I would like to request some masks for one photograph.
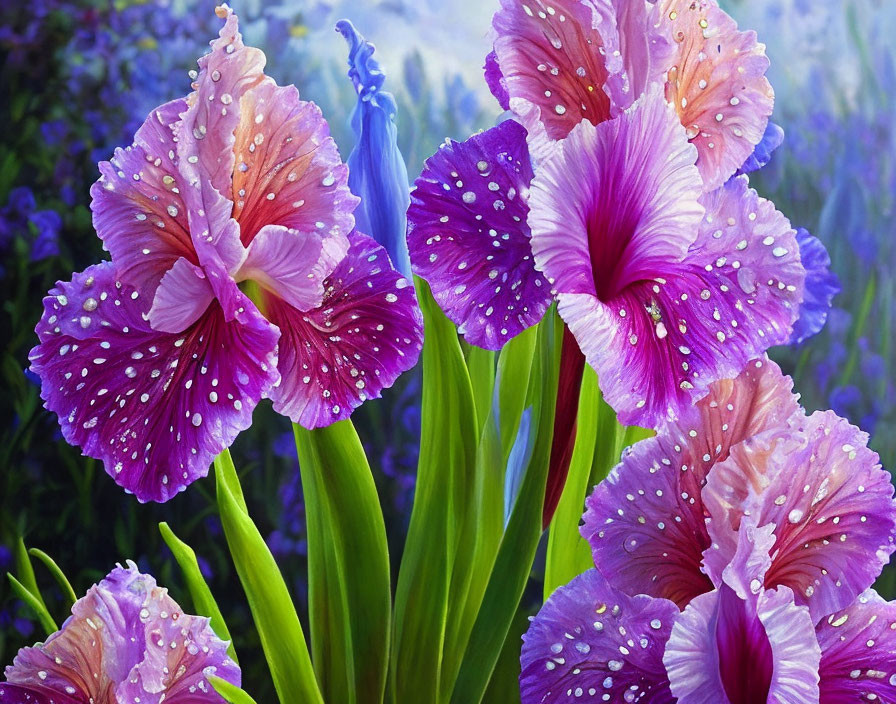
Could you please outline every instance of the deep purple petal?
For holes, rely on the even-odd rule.
[[[798,318],[794,324],[790,344],[799,344],[818,333],[825,324],[833,299],[841,290],[839,279],[830,269],[831,263],[830,257],[823,243],[803,228],[798,228],[796,236],[802,265],[806,271],[804,295]]]
[[[234,217],[239,221],[242,241],[247,246],[263,226],[273,224],[304,232],[315,232],[339,241],[344,252],[348,247],[346,237],[354,225],[353,212],[359,200],[348,190],[348,168],[343,164],[320,109],[313,103],[301,100],[295,86],[279,87],[268,81],[245,93],[240,105],[240,121],[237,127],[234,148],[236,157],[231,196],[234,203]]]
[[[721,380],[711,385],[709,393],[675,422],[659,427],[657,436],[637,443],[587,500],[582,534],[591,545],[595,563],[605,577],[617,588],[631,595],[642,593],[673,600],[683,609],[692,598],[713,588],[712,583],[701,569],[703,551],[711,545],[700,492],[713,465],[727,458],[731,447],[771,427],[784,426],[801,412],[791,391],[792,383],[773,362],[767,360],[750,363],[736,380]]]
[[[449,142],[428,160],[412,194],[412,203],[408,213],[408,243],[414,272],[429,282],[436,300],[470,343],[488,349],[498,349],[524,329],[539,322],[551,300],[549,288],[542,274],[535,270],[531,250],[527,199],[532,170],[526,145],[526,130],[516,122],[508,120],[461,143]]]
[[[765,167],[770,161],[775,150],[783,143],[784,137],[784,131],[780,126],[773,122],[769,121],[761,140],[756,146],[753,152],[735,174],[737,175],[747,174]]]
[[[493,49],[486,57],[483,69],[486,82],[492,94],[496,99],[503,110],[509,110],[509,96],[504,78],[499,65],[496,53]]]
[[[868,590],[847,608],[832,614],[818,624],[816,631],[821,650],[820,677],[820,704],[839,704],[843,702],[874,701],[889,704],[896,701],[896,617],[896,603],[884,601],[874,590]]]
[[[611,101],[604,87],[610,75],[621,72],[622,62],[618,55],[618,40],[612,8],[608,0],[598,0],[588,3],[574,0],[518,2],[514,0],[501,0],[501,7],[492,20],[495,33],[494,50],[509,98],[509,106],[521,117],[531,136],[543,133],[550,140],[562,139],[583,119],[596,124],[611,117]]]
[[[655,5],[655,17],[678,48],[678,55],[670,65],[665,97],[675,106],[691,140],[699,152],[697,164],[708,192],[718,188],[743,165],[763,136],[773,107],[774,93],[765,75],[769,65],[764,45],[757,42],[756,33],[738,31],[736,23],[720,8],[715,0],[663,0]]]
[[[785,585],[794,591],[796,603],[808,605],[814,621],[846,606],[871,585],[895,548],[896,512],[890,475],[879,467],[877,454],[867,448],[868,436],[831,412],[817,412],[801,423],[800,430],[769,431],[733,448],[727,460],[714,466],[702,496],[713,519],[709,526],[714,545],[705,558],[710,575],[717,574],[736,549],[741,519],[746,514],[759,525],[774,525],[776,541],[769,553],[774,557],[763,582],[769,588]]]
[[[151,296],[162,277],[181,256],[194,264],[198,261],[190,235],[187,208],[183,198],[185,179],[176,166],[178,162],[173,127],[187,107],[186,100],[180,99],[165,104],[154,110],[136,133],[133,145],[126,149],[117,149],[110,162],[100,162],[101,177],[91,188],[94,227],[118,267],[123,281],[138,288],[144,295]]]
[[[353,410],[367,399],[378,398],[382,389],[391,386],[400,374],[414,366],[422,346],[422,320],[412,285],[391,268],[386,251],[369,237],[355,231],[349,235],[349,252],[326,282],[322,305],[306,312],[295,310],[278,297],[265,293],[264,308],[269,320],[280,327],[279,364],[282,382],[268,393],[276,410],[309,429],[324,426],[349,417]]]
[[[109,475],[141,500],[165,501],[199,477],[205,475],[213,458],[250,424],[253,407],[277,380],[276,361],[277,333],[231,281],[228,301],[214,301],[191,327],[175,335],[152,330],[144,316],[150,304],[137,290],[119,281],[113,264],[106,262],[75,275],[71,282],[60,282],[44,301],[44,314],[37,328],[40,344],[31,351],[32,370],[42,378],[42,395],[48,409],[57,413],[66,441],[81,447],[85,454],[102,460]]]
[[[630,597],[614,590],[593,568],[555,591],[533,620],[523,639],[520,682],[522,704],[546,704],[584,700],[621,702],[630,701],[645,704],[674,704],[662,660],[664,647],[677,614],[676,606],[669,601],[642,596]]]

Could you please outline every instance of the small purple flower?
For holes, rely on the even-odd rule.
[[[769,121],[762,139],[756,146],[753,152],[738,170],[736,175],[747,174],[759,170],[766,166],[771,160],[773,152],[784,142],[784,130],[778,125]]]
[[[59,238],[62,225],[62,219],[59,213],[53,210],[37,211],[30,215],[29,220],[36,230],[31,246],[30,261],[39,261],[59,254]]]
[[[10,667],[5,668],[6,682],[0,683],[0,701],[4,704],[76,704],[116,702],[143,702],[147,704],[193,704],[225,702],[206,681],[209,675],[220,677],[238,686],[241,679],[239,667],[226,655],[227,644],[214,635],[207,618],[186,614],[149,575],[141,574],[132,562],[127,568],[118,567],[72,606],[72,615],[61,628],[43,643],[21,650]]]
[[[32,369],[41,376],[46,407],[59,415],[65,438],[105,464],[107,472],[141,500],[165,501],[207,471],[211,460],[251,423],[252,410],[262,397],[272,398],[274,409],[306,427],[319,427],[347,417],[366,399],[373,398],[415,363],[421,346],[422,324],[412,286],[390,266],[384,249],[353,228],[356,199],[347,189],[347,172],[318,107],[300,99],[294,87],[280,87],[263,74],[264,54],[243,44],[235,15],[224,5],[217,11],[226,21],[209,54],[201,58],[192,96],[159,106],[136,133],[134,144],[100,165],[102,176],[92,189],[94,224],[113,260],[91,267],[50,292],[38,330],[40,344],[31,352]],[[237,286],[244,281],[252,299]]]
[[[800,309],[799,317],[794,324],[789,344],[800,344],[820,331],[826,322],[834,298],[841,290],[839,279],[830,269],[831,263],[830,257],[823,243],[803,228],[798,228],[796,234],[802,264],[806,271],[804,297]]]

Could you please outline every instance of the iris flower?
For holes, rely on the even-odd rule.
[[[196,704],[225,702],[208,683],[207,676],[214,675],[239,686],[241,677],[239,668],[226,654],[227,645],[214,634],[207,618],[186,614],[150,576],[141,574],[132,562],[126,568],[118,567],[73,605],[71,618],[43,643],[21,650],[6,671],[6,682],[0,683],[0,701],[4,704],[78,704],[122,702],[140,702],[146,704]]]
[[[773,345],[787,343],[800,310],[806,276],[794,230],[782,214],[748,187],[747,176],[736,176],[765,136],[774,96],[764,74],[769,64],[754,32],[744,32],[712,1],[625,2],[564,0],[555,2],[504,0],[494,19],[494,51],[486,58],[486,79],[500,103],[511,110],[512,118],[461,143],[448,142],[426,164],[411,197],[408,238],[414,272],[428,280],[439,303],[470,343],[496,350],[523,329],[537,322],[553,298],[587,361],[599,372],[601,390],[623,423],[656,427],[705,394],[711,381],[737,375],[746,363]]]
[[[896,695],[896,643],[892,635],[896,609],[868,589],[896,547],[896,505],[889,477],[867,445],[868,436],[828,411],[805,416],[780,369],[767,359],[751,362],[737,379],[719,381],[683,418],[660,427],[656,437],[637,443],[587,501],[582,533],[591,545],[597,567],[562,587],[548,600],[524,639],[521,684],[524,703],[569,701],[572,696],[610,695],[606,701],[755,704],[768,701],[833,702],[847,691],[854,697],[875,693],[885,701]]]
[[[211,460],[251,423],[252,411],[262,397],[272,399],[275,410],[310,429],[344,419],[367,398],[373,398],[415,363],[421,346],[422,325],[412,286],[390,266],[386,252],[367,236],[353,229],[356,200],[347,187],[347,172],[318,107],[300,99],[295,86],[281,87],[264,75],[264,54],[243,44],[235,15],[224,5],[217,12],[226,21],[210,53],[201,59],[191,95],[156,108],[136,134],[134,144],[100,165],[101,177],[92,189],[94,226],[112,258],[56,285],[44,302],[44,314],[37,328],[40,344],[31,351],[32,368],[41,378],[45,406],[58,414],[65,438],[105,464],[108,474],[140,500],[165,501],[207,471]]]

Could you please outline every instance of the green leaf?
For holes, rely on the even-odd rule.
[[[221,678],[214,675],[207,675],[206,678],[218,694],[219,694],[230,704],[256,704],[255,700],[247,693],[240,688]]]
[[[48,636],[56,632],[59,629],[46,607],[43,601],[39,596],[35,596],[25,585],[14,577],[10,572],[6,574],[17,597],[27,604],[35,614]]]
[[[43,551],[36,548],[32,548],[28,550],[28,554],[40,560],[47,568],[53,576],[60,588],[64,596],[68,601],[70,607],[77,601],[77,597],[69,581],[61,569],[53,559]]]
[[[384,695],[389,659],[391,600],[390,569],[385,525],[374,481],[361,443],[351,422],[346,420],[312,431],[293,425],[300,465],[307,521],[310,632],[315,669],[325,701],[349,704],[381,702]]]
[[[525,409],[530,377],[538,338],[538,326],[533,326],[525,330],[508,342],[502,350],[499,358],[496,383],[497,387],[499,434],[502,447],[502,460],[505,467],[514,443],[522,414]]]
[[[496,371],[495,364],[495,352],[470,345],[463,345],[466,349],[466,361],[469,373],[478,418],[481,423],[487,420],[491,412]]]
[[[497,555],[492,573],[467,645],[450,701],[455,704],[477,704],[481,701],[515,615],[529,576],[542,530],[542,512],[551,447],[559,365],[559,358],[563,327],[553,305],[537,328],[538,338],[526,405],[533,408],[533,422],[537,429],[531,458]]]
[[[449,606],[449,593],[455,559],[473,505],[475,456],[479,429],[470,378],[454,326],[442,313],[424,280],[416,279],[418,298],[424,316],[423,383],[421,410],[421,437],[415,497],[396,590],[390,695],[392,702],[437,703]]]
[[[227,627],[223,616],[201,572],[195,552],[189,545],[178,538],[166,523],[162,522],[158,526],[163,539],[173,554],[180,567],[192,599],[194,608],[197,614],[209,618],[211,627],[219,638],[229,643],[227,651],[231,659],[238,665],[238,661],[232,638]]]
[[[37,585],[35,573],[26,547],[22,537],[19,536],[13,547],[14,553],[15,572],[17,576],[17,581],[33,596],[43,604],[43,599]]]
[[[278,567],[262,536],[248,514],[237,475],[228,451],[225,450],[215,461],[218,508],[230,552],[248,601],[279,700],[283,704],[322,704],[323,700],[315,678],[303,630],[288,590]]]

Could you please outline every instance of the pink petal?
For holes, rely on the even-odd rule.
[[[314,232],[302,232],[275,225],[268,225],[261,230],[248,247],[247,256],[236,275],[236,281],[251,279],[298,310],[307,310],[320,305],[324,295],[324,281],[344,257],[346,251],[336,239]]]
[[[541,273],[535,270],[531,251],[527,201],[532,169],[526,144],[526,131],[519,123],[508,120],[461,143],[448,142],[426,162],[422,175],[416,180],[408,215],[408,244],[414,272],[429,282],[436,300],[470,343],[488,349],[499,349],[510,339],[540,320],[551,301],[549,286]]]
[[[267,319],[280,327],[279,364],[282,382],[268,393],[276,410],[309,429],[324,426],[349,417],[352,411],[367,399],[378,398],[382,389],[391,386],[400,374],[414,366],[422,345],[422,320],[412,285],[392,268],[385,250],[369,237],[355,231],[349,235],[350,250],[324,284],[326,293],[320,306],[303,313],[281,299],[266,292],[262,297]]]
[[[494,50],[509,100],[510,107],[521,116],[530,136],[539,134],[538,123],[542,123],[549,140],[563,139],[582,118],[596,124],[611,117],[611,103],[604,87],[610,75],[622,71],[621,60],[615,55],[618,45],[614,16],[608,0],[587,3],[574,0],[562,0],[558,2],[502,0],[500,10],[494,15],[493,26],[495,34]],[[535,110],[520,109],[527,105]]]
[[[163,277],[155,294],[149,314],[149,321],[152,328],[159,332],[178,333],[184,331],[201,317],[214,298],[214,293],[202,268],[194,265],[184,258],[179,258]]]
[[[91,188],[94,227],[119,268],[122,278],[148,296],[152,296],[161,278],[177,259],[183,257],[194,263],[198,262],[191,239],[186,206],[182,196],[186,181],[178,169],[173,127],[186,107],[186,100],[174,100],[154,110],[136,133],[133,145],[124,150],[117,149],[110,162],[100,162],[101,177]]]
[[[37,328],[40,344],[31,351],[32,370],[40,376],[46,408],[58,414],[65,439],[103,462],[109,475],[141,500],[165,501],[206,472],[210,463],[251,421],[251,410],[277,380],[276,361],[277,330],[267,323],[231,281],[229,299],[212,303],[198,321],[180,334],[154,332],[144,317],[150,304],[138,291],[119,281],[113,264],[103,263],[74,276],[72,282],[60,282],[44,301],[45,312]]]
[[[312,103],[300,100],[295,86],[279,87],[269,81],[244,94],[240,106],[240,121],[236,131],[236,168],[233,174],[232,195],[235,205],[233,213],[240,224],[242,242],[248,245],[264,225],[275,224],[298,231],[314,232],[340,241],[344,254],[348,247],[346,237],[354,225],[353,211],[359,201],[347,188],[348,169],[342,162],[320,109]]]
[[[732,449],[729,459],[717,465],[710,474],[703,496],[713,520],[709,527],[714,546],[706,555],[707,568],[712,576],[731,558],[743,514],[750,515],[759,525],[774,524],[776,541],[770,552],[774,557],[765,578],[765,586],[787,585],[794,591],[797,604],[807,604],[815,621],[850,604],[854,598],[870,586],[896,547],[896,506],[889,474],[880,468],[877,454],[867,448],[868,436],[830,411],[816,413],[802,423],[799,431],[771,431]]]
[[[821,650],[820,677],[820,704],[839,704],[843,702],[874,701],[890,703],[896,699],[896,603],[884,601],[874,590],[868,590],[847,608],[832,614],[818,624],[816,631]]]
[[[664,0],[656,4],[655,16],[657,22],[678,47],[678,55],[671,61],[665,95],[675,106],[699,154],[697,165],[709,191],[721,186],[746,161],[762,138],[773,107],[774,94],[765,74],[769,65],[764,46],[757,42],[755,31],[738,32],[736,23],[712,0]]]
[[[522,704],[549,704],[574,701],[635,701],[653,704],[674,704],[662,660],[664,647],[677,614],[674,603],[642,596],[630,597],[614,590],[593,568],[555,591],[534,618],[523,640],[520,682]]]
[[[770,527],[756,530],[751,527],[741,534],[738,553],[725,572],[725,580],[718,590],[698,596],[687,607],[675,623],[664,657],[672,691],[680,704],[753,704],[757,702],[810,702],[818,700],[818,667],[820,652],[814,636],[814,628],[807,609],[794,604],[792,590],[782,586],[776,591],[765,591],[760,580],[768,562],[767,551],[773,540]]]
[[[622,461],[587,499],[582,535],[590,542],[595,563],[607,579],[627,594],[641,593],[672,600],[682,608],[696,596],[713,588],[701,567],[703,553],[710,545],[701,490],[713,465],[727,457],[732,447],[769,428],[785,425],[801,413],[791,389],[792,383],[773,362],[767,360],[750,363],[736,380],[722,380],[711,384],[709,393],[678,420],[660,427],[656,437],[640,442],[623,455]]]

